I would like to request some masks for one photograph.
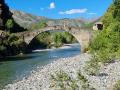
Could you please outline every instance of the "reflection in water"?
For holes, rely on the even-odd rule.
[[[0,62],[8,61],[14,61],[21,60],[25,60],[30,59],[35,57],[33,56],[29,56],[24,55],[20,56],[16,56],[10,57],[5,57],[3,60],[1,57]],[[0,64],[1,64],[2,63],[0,63]]]
[[[47,51],[35,52],[27,55],[15,57],[12,57],[6,58],[0,62],[0,88],[2,85],[2,87],[6,84],[11,83],[17,80],[21,80],[24,77],[30,74],[31,71],[36,69],[38,65],[40,67],[50,63],[55,60],[60,59],[58,58],[70,57],[80,54],[80,48],[79,44],[74,44],[69,47],[70,48],[65,48],[55,49]]]

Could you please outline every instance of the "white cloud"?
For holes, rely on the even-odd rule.
[[[50,9],[54,9],[55,7],[55,3],[53,2],[51,2],[49,8]]]
[[[62,12],[64,11],[60,11],[59,14],[75,14],[86,13],[87,11],[87,9],[85,8],[81,9],[73,9],[66,11]]]
[[[98,13],[96,13],[95,13],[92,12],[87,14],[91,15],[96,15]]]

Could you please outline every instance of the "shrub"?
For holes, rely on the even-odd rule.
[[[94,90],[96,89],[91,86],[90,85],[88,81],[85,77],[85,76],[82,75],[81,72],[82,71],[78,71],[77,76],[77,78],[80,82],[80,87],[81,85],[80,90]]]
[[[119,81],[114,85],[113,90],[120,90],[120,81]]]
[[[57,89],[64,90],[66,90],[68,84],[71,79],[68,75],[68,74],[61,70],[60,71],[55,73],[55,75],[51,75],[51,79],[53,83],[54,82],[53,84],[55,85],[51,85]]]
[[[70,77],[67,73],[61,70],[58,72],[57,72],[53,75],[51,75],[51,78],[52,84],[50,85],[52,89],[53,88],[56,90],[80,90],[78,89],[83,90],[96,90],[90,86],[88,80],[82,75],[80,71],[77,73],[77,78],[74,78],[74,79]]]
[[[59,47],[63,45],[64,39],[61,33],[59,32],[55,32],[57,33],[54,33],[52,37],[55,47]]]
[[[47,24],[45,20],[41,20],[41,21],[35,24],[31,25],[31,26],[30,30],[34,30],[43,28],[47,26]]]
[[[12,19],[8,19],[5,25],[6,29],[8,29],[10,32],[10,30],[13,26],[14,24]]]
[[[98,56],[97,55],[93,55],[90,61],[87,61],[85,66],[85,70],[87,74],[92,75],[98,75],[99,73],[100,66],[98,60]]]
[[[0,44],[0,56],[5,56],[16,55],[22,52],[23,53],[24,53],[26,48],[25,49],[25,44],[23,40],[18,37],[17,35],[13,34],[11,34],[7,32],[6,34],[5,32],[3,37],[0,38],[2,38],[2,42]]]

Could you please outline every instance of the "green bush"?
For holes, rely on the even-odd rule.
[[[120,29],[119,25],[120,26],[119,22],[114,22],[116,23],[112,23],[111,26],[110,26],[105,30],[104,30],[97,35],[97,37],[96,37],[91,41],[90,45],[90,49],[92,53],[97,53],[98,57],[99,55],[98,60],[104,63],[108,63],[109,62],[113,59],[114,59],[119,56],[120,56],[119,53],[119,51],[118,51],[120,47],[120,33],[119,29],[120,31],[119,27]]]
[[[24,53],[25,51],[25,44],[23,40],[21,39],[19,39],[21,38],[17,36],[17,35],[4,32],[4,37],[1,37],[0,44],[0,56],[6,56],[17,55],[21,53],[21,52]]]
[[[34,30],[43,28],[47,26],[46,22],[47,21],[43,20],[41,21],[36,24],[31,25],[30,30]]]
[[[11,27],[12,29],[14,24],[12,19],[8,19],[5,25],[6,29],[10,31]]]
[[[68,44],[77,42],[75,38],[70,34],[67,32],[55,32],[51,34],[53,35],[52,36],[53,42],[56,47],[59,47],[63,45],[64,44]]]
[[[44,32],[40,34],[32,40],[29,46],[30,49],[43,48],[50,48],[51,46],[51,37],[49,32]]]
[[[100,66],[98,60],[98,54],[97,56],[96,54],[92,56],[91,60],[86,62],[85,69],[86,73],[90,75],[98,75],[99,73]]]
[[[64,90],[65,90],[68,88],[66,87],[68,82],[72,79],[68,76],[68,74],[61,70],[60,71],[55,73],[55,75],[51,75],[51,80],[53,83],[53,85],[51,85],[57,89]]]
[[[61,33],[62,32],[55,32],[57,33],[53,33],[52,40],[53,38],[53,42],[55,46],[55,47],[59,47],[63,45],[64,43],[63,44],[64,39]]]
[[[114,19],[113,18],[114,6],[114,4],[112,4],[108,9],[105,14],[101,17],[101,21],[103,22],[104,28],[105,29],[112,23]]]
[[[114,85],[113,90],[120,90],[120,81],[119,81]]]
[[[74,79],[70,77],[67,73],[61,70],[57,72],[53,75],[51,75],[51,83],[50,87],[55,89],[56,90],[80,90],[78,89],[83,90],[96,90],[90,86],[88,80],[82,75],[80,71],[77,73],[77,78],[74,78]]]

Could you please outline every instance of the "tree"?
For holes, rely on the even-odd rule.
[[[10,30],[13,26],[13,20],[12,19],[8,19],[5,25],[6,29],[10,31]]]
[[[113,0],[115,8],[114,11],[113,16],[115,19],[120,21],[120,0]]]

